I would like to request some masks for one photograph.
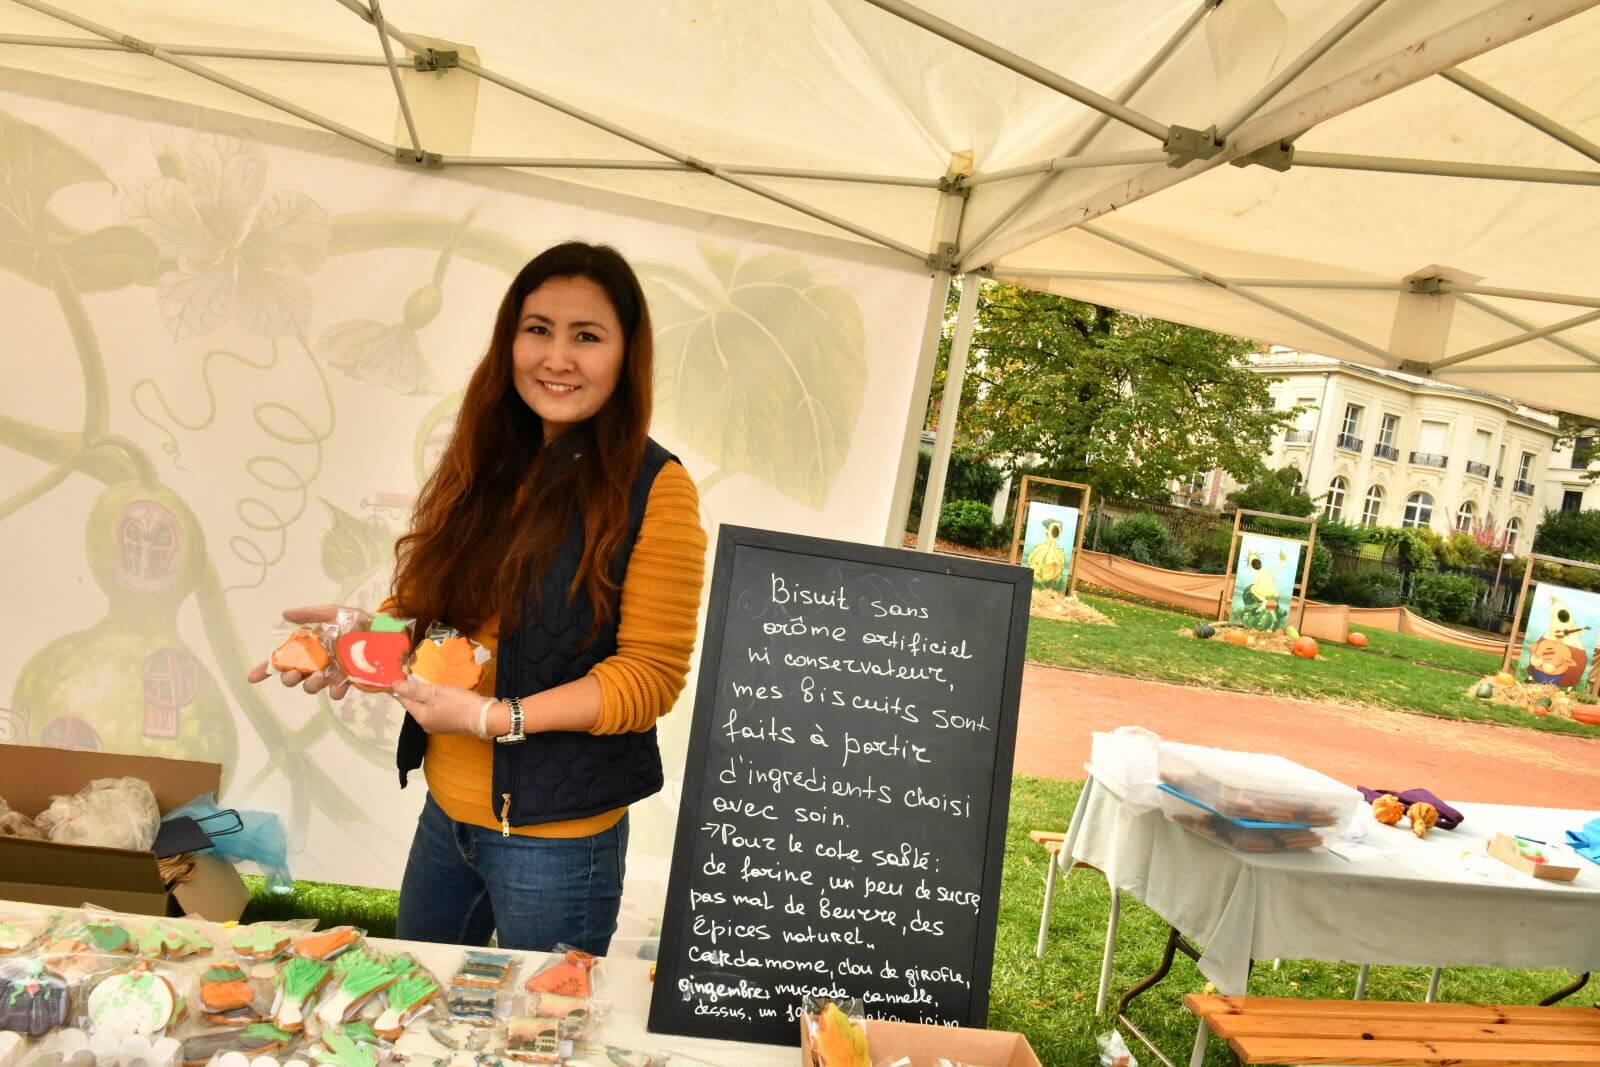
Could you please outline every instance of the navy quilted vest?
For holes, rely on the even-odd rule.
[[[599,736],[583,732],[531,732],[521,745],[495,745],[491,809],[513,827],[588,817],[631,804],[661,790],[663,775],[655,728],[646,732]],[[594,640],[583,646],[593,620],[593,607],[582,586],[569,598],[567,593],[581,560],[583,530],[580,517],[544,576],[540,588],[541,611],[531,612],[520,628],[505,635],[499,644],[495,695],[527,697],[581,677],[618,649],[616,620],[600,628]],[[651,439],[629,497],[629,535],[611,566],[611,577],[621,585],[639,532],[651,487],[663,464],[676,458]],[[398,740],[397,761],[402,788],[410,771],[421,765],[427,742],[425,731],[407,714]]]

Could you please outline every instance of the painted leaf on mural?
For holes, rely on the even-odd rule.
[[[326,329],[317,341],[316,350],[325,359],[351,377],[391,389],[403,396],[436,392],[437,384],[422,351],[416,332],[403,324],[388,325],[372,320],[359,319],[342,322]]]
[[[331,223],[325,210],[303,193],[278,191],[263,199],[268,164],[262,147],[233,138],[202,133],[180,159],[168,153],[159,160],[165,176],[128,191],[124,203],[124,217],[159,248],[169,267],[159,280],[156,296],[165,322],[174,340],[205,336],[232,319],[257,336],[278,337],[302,332],[309,326],[314,298],[304,277],[320,268],[326,256]]]
[[[862,404],[867,375],[863,316],[853,296],[791,252],[769,252],[741,259],[734,249],[702,242],[701,254],[717,285],[710,285],[667,264],[643,264],[656,331],[656,412],[667,432],[719,463],[724,471],[749,474],[812,507],[822,507],[846,458]]]
[[[54,134],[0,110],[0,267],[45,287],[52,284],[55,262],[64,267],[72,283],[81,291],[107,291],[153,280],[158,266],[158,249],[142,234],[129,226],[114,226],[92,231],[82,231],[57,218],[48,205],[61,189],[84,183],[110,182],[97,164]]]
[[[385,524],[376,519],[360,519],[323,498],[333,524],[324,534],[321,543],[321,559],[324,572],[330,579],[343,585],[354,582],[392,554],[394,535]]]

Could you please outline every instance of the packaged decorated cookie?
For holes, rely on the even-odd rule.
[[[222,1052],[236,1051],[251,1056],[273,1056],[294,1046],[297,1036],[267,1023],[258,1023],[239,1029],[212,1030],[190,1035],[182,1041],[182,1062],[185,1067],[203,1067]]]
[[[805,1022],[816,1067],[873,1067],[868,1051],[865,1011],[860,999],[838,1000],[806,996],[804,1003]]]
[[[492,657],[488,649],[452,628],[435,623],[430,624],[425,635],[412,652],[407,669],[411,676],[426,682],[475,690],[482,679],[485,666]]]
[[[308,624],[280,633],[278,641],[268,659],[269,670],[275,674],[294,672],[304,675],[325,671],[333,662],[333,653],[339,632],[337,625],[321,624]]]
[[[186,1013],[186,1003],[173,972],[158,968],[152,961],[141,959],[129,967],[100,978],[89,993],[85,1011],[91,1033],[116,1038],[142,1037],[151,1038],[164,1035],[181,1021]]]
[[[333,1067],[376,1067],[384,1054],[377,1037],[370,1027],[362,1023],[350,1024],[323,1030],[318,1041],[304,1049],[304,1056],[313,1063]]]
[[[46,927],[45,920],[28,918],[6,919],[0,918],[0,957],[7,956],[29,948],[39,941]]]
[[[303,958],[325,961],[331,961],[360,943],[366,932],[351,926],[337,926],[327,930],[305,935],[294,942],[292,948],[293,954]]]
[[[587,998],[572,997],[546,993],[533,993],[519,997],[513,1011],[513,1022],[518,1018],[532,1018],[554,1021],[560,1038],[581,1044],[596,1035],[600,1025],[611,1011],[611,1003]]]
[[[305,921],[288,924],[260,923],[238,927],[228,932],[227,947],[241,963],[251,964],[275,961],[287,955],[295,939],[310,933],[310,924]]]
[[[579,949],[559,944],[555,953],[548,956],[524,986],[529,993],[545,993],[569,997],[586,998],[594,996],[600,987],[601,971],[601,959]]]
[[[380,613],[372,616],[357,628],[341,632],[336,642],[336,657],[339,670],[356,687],[369,692],[387,692],[405,678],[405,666],[411,651],[413,621]]]
[[[287,960],[279,970],[271,1021],[278,1029],[296,1034],[304,1029],[307,1014],[319,993],[330,977],[332,970],[331,964],[302,956],[294,956]]]
[[[105,955],[134,952],[135,940],[129,928],[116,918],[91,912],[66,914],[59,917],[45,936],[45,952],[55,954],[87,953]]]
[[[139,954],[152,959],[171,960],[210,954],[213,948],[212,943],[202,934],[198,925],[193,922],[178,920],[158,920],[145,929],[137,941],[136,949]]]
[[[49,967],[44,959],[37,957],[17,958],[0,959],[0,1032],[11,1032],[37,1039],[67,1024],[70,1000],[70,987],[67,979]]]
[[[246,1026],[262,1022],[270,1016],[275,988],[272,982],[252,977],[239,962],[219,961],[205,968],[200,974],[197,998],[199,1010],[207,1021],[217,1025]]]
[[[510,954],[485,950],[469,949],[464,952],[462,960],[451,980],[451,986],[496,990],[504,988],[512,981],[517,963],[517,958]]]
[[[442,992],[439,982],[424,969],[419,966],[394,981],[384,992],[384,1008],[372,1025],[376,1033],[385,1040],[394,1041],[417,1020],[431,1011]]]
[[[316,1016],[323,1027],[334,1027],[353,1019],[367,1001],[416,968],[416,961],[407,955],[384,956],[356,948],[344,954],[334,962],[331,977],[319,1000]]]

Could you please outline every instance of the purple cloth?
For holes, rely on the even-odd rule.
[[[1439,813],[1438,827],[1447,830],[1454,830],[1464,820],[1464,816],[1456,809],[1450,806],[1430,791],[1425,789],[1413,789],[1402,792],[1390,789],[1374,789],[1363,786],[1356,786],[1369,804],[1384,794],[1394,795],[1407,809],[1414,803],[1425,802],[1433,805]]]

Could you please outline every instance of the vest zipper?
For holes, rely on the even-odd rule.
[[[502,836],[508,838],[510,834],[509,816],[512,799],[512,794],[508,792],[502,794],[503,803],[501,813],[501,824]]]

